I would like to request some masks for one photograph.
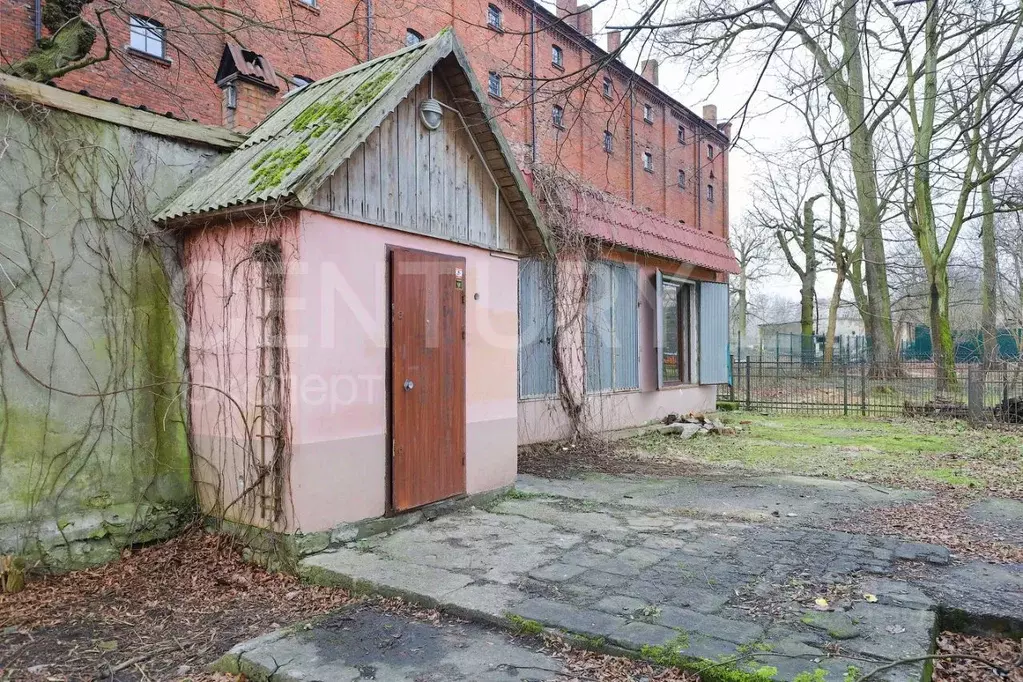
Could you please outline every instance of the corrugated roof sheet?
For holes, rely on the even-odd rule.
[[[158,221],[166,221],[183,216],[285,198],[294,194],[330,151],[359,123],[360,119],[409,68],[448,38],[445,31],[434,38],[307,85],[290,96],[250,133],[246,141],[216,167],[170,202],[153,217]]]
[[[582,197],[576,194],[574,207],[578,214],[582,231],[607,243],[707,268],[716,271],[736,274],[740,271],[735,255],[726,240],[622,203],[607,195],[602,198]]]

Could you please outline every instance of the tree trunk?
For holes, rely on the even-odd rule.
[[[859,229],[862,237],[865,280],[867,292],[865,325],[872,344],[871,373],[874,377],[898,374],[898,358],[892,322],[890,295],[888,286],[885,249],[881,227],[881,218],[877,182],[873,131],[865,120],[864,101],[865,96],[863,66],[859,45],[861,40],[856,0],[845,0],[841,22],[842,40],[847,57],[846,64],[848,79],[847,89],[840,98],[850,132],[850,160],[856,188]]]
[[[828,309],[828,321],[824,349],[824,366],[826,370],[830,371],[834,355],[834,348],[837,326],[837,316],[839,311],[841,300],[841,295],[845,282],[845,272],[844,264],[840,261],[836,265],[836,279]]]
[[[931,331],[933,359],[935,366],[937,388],[939,393],[946,393],[959,387],[955,369],[955,357],[954,340],[949,317],[949,284],[947,267],[928,267],[929,293],[929,312]]]
[[[992,367],[999,359],[996,312],[997,306],[997,252],[995,228],[994,201],[990,181],[982,184],[980,188],[984,213],[981,225],[982,263],[982,284],[981,288],[982,306],[981,317],[983,356],[983,365],[986,369]]]

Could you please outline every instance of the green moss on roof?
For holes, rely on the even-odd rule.
[[[292,123],[292,130],[296,132],[309,131],[311,138],[318,138],[330,129],[342,130],[347,127],[353,117],[360,112],[381,93],[394,78],[396,74],[392,71],[386,71],[379,74],[363,83],[349,95],[338,96],[326,101],[318,101],[313,103],[302,112]]]
[[[260,192],[278,186],[285,177],[302,163],[310,154],[310,147],[304,140],[295,147],[286,149],[271,149],[266,151],[258,157],[251,167],[253,172],[249,180],[254,192]]]

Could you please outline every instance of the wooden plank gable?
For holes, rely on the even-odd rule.
[[[476,144],[464,121],[455,111],[445,108],[441,126],[435,131],[428,131],[420,120],[419,104],[430,96],[430,79],[428,75],[384,119],[365,141],[316,192],[309,208],[345,218],[506,252],[519,253],[528,248],[518,221],[500,192],[501,179],[491,174],[485,155],[494,153]],[[437,77],[433,84],[433,96],[449,107],[455,107],[456,100]]]

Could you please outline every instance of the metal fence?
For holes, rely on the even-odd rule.
[[[992,368],[985,368],[978,364],[958,364],[954,381],[941,382],[934,364],[929,362],[905,362],[886,367],[866,362],[825,362],[818,360],[762,360],[732,358],[732,384],[722,387],[718,397],[738,404],[738,408],[763,412],[820,415],[830,414],[874,416],[926,416],[968,419],[978,423],[1023,423],[1023,362],[1002,363]]]

